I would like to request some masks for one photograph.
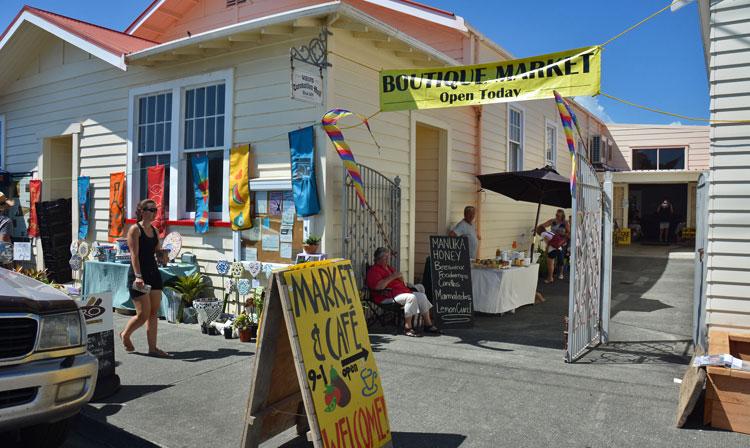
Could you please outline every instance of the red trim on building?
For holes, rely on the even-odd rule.
[[[403,3],[404,3],[426,10],[433,12],[451,17],[455,17],[455,13],[424,4],[416,1],[410,0],[398,0]]]
[[[194,220],[190,219],[183,219],[181,220],[166,220],[164,225],[171,226],[182,226],[191,227],[195,225]],[[209,227],[227,228],[231,228],[231,223],[227,221],[213,220],[209,220]],[[126,220],[126,224],[131,224],[131,225],[136,223],[136,219],[128,218]]]

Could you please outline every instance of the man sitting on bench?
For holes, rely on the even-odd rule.
[[[391,254],[388,249],[381,247],[376,249],[374,256],[374,265],[368,270],[366,282],[371,292],[373,301],[377,304],[385,304],[391,302],[395,302],[404,307],[405,321],[405,335],[416,338],[417,334],[412,327],[412,318],[421,313],[425,323],[424,332],[440,334],[439,329],[433,325],[429,311],[432,306],[423,291],[414,291],[407,286],[403,279],[403,275],[388,264]]]

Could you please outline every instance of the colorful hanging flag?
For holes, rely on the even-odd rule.
[[[90,176],[80,176],[78,179],[78,199],[79,221],[78,239],[85,239],[88,234],[89,225],[90,203],[89,196]]]
[[[164,221],[164,206],[163,208],[164,196],[165,166],[160,164],[147,168],[147,180],[148,198],[154,201],[157,206],[157,212],[152,223],[157,230],[160,238],[164,238],[166,231],[166,225]]]
[[[249,184],[249,164],[250,144],[244,144],[232,148],[230,152],[230,198],[229,203],[230,219],[232,230],[238,231],[252,228],[252,203],[250,199]]]
[[[33,179],[29,181],[30,207],[30,215],[28,229],[28,237],[38,237],[40,233],[38,222],[38,217],[36,207],[41,200],[42,181],[38,179]]]
[[[352,180],[357,195],[362,206],[366,206],[366,199],[364,193],[364,187],[359,169],[349,146],[345,140],[341,131],[337,126],[337,122],[341,119],[350,115],[354,115],[360,118],[367,128],[377,147],[381,149],[375,140],[366,117],[343,109],[332,109],[325,114],[322,119],[322,126],[332,142],[346,169],[348,174]]]
[[[203,153],[202,155],[196,155],[192,158],[193,180],[193,184],[195,192],[195,202],[196,206],[195,217],[195,231],[200,234],[204,234],[208,231],[209,223],[209,189],[208,166],[208,157]]]
[[[553,91],[563,126],[567,144],[571,155],[571,168],[570,183],[571,195],[575,196],[576,188],[576,175],[577,171],[576,162],[576,157],[575,142],[573,132],[573,119],[574,115],[571,109],[567,103],[557,91]],[[576,127],[578,127],[577,120],[575,120]]]
[[[122,237],[124,233],[125,219],[126,218],[125,211],[125,172],[110,173],[110,204],[108,236],[109,241],[113,242]]]
[[[292,190],[296,213],[300,216],[305,217],[315,215],[320,212],[320,208],[317,190],[315,171],[315,159],[314,132],[313,125],[305,128],[293,131],[288,134],[291,156]]]

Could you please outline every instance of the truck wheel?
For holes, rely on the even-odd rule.
[[[20,436],[23,446],[30,448],[56,448],[63,444],[74,421],[75,416],[52,423],[44,423],[21,429]]]

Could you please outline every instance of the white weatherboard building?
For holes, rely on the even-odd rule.
[[[707,216],[707,244],[705,248],[705,279],[703,308],[707,327],[734,331],[750,332],[750,123],[715,122],[711,124]],[[715,120],[750,120],[750,114],[750,20],[750,0],[700,0],[700,15],[704,49],[710,85],[710,119]]]

